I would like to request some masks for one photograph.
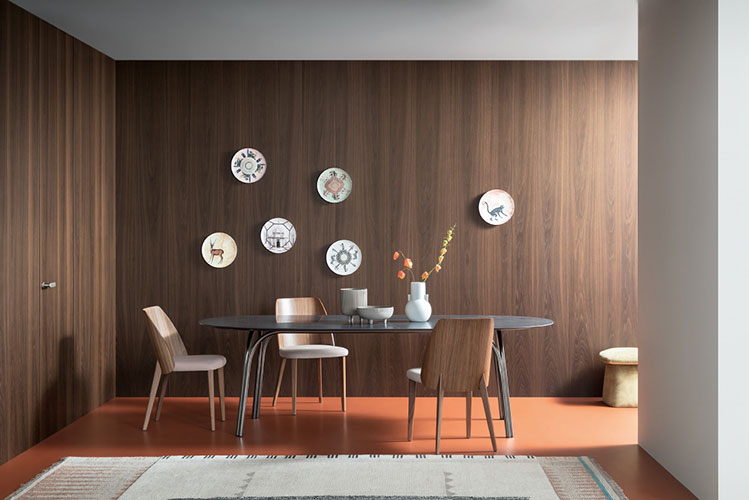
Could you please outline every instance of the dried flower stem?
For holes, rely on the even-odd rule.
[[[438,256],[438,261],[432,269],[428,271],[425,271],[422,275],[422,281],[426,282],[429,277],[433,272],[437,272],[441,269],[441,265],[442,257],[446,254],[447,250],[446,249],[455,233],[456,224],[453,224],[448,231],[446,236],[441,247],[440,256]]]

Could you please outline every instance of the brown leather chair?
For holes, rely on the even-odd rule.
[[[416,383],[422,383],[425,387],[438,391],[436,434],[436,453],[440,452],[440,435],[444,392],[449,391],[466,393],[466,435],[470,438],[472,391],[479,390],[482,398],[493,450],[498,451],[489,404],[487,386],[491,364],[492,339],[493,335],[493,318],[485,319],[442,319],[438,321],[426,347],[421,368],[413,368],[407,371],[409,386],[408,441],[413,440],[413,427]]]

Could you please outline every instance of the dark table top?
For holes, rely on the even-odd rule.
[[[257,315],[253,316],[236,316],[209,318],[199,321],[200,325],[222,329],[243,330],[302,332],[373,333],[399,333],[431,331],[439,319],[448,318],[468,319],[493,317],[495,329],[500,330],[522,330],[550,326],[554,324],[550,319],[518,316],[478,316],[456,315],[435,315],[425,322],[409,322],[405,316],[394,316],[388,320],[387,324],[378,321],[371,325],[367,322],[360,324],[358,318],[350,325],[348,316],[338,315],[312,316],[294,316]]]

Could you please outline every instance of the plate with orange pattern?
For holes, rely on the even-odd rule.
[[[317,188],[318,192],[323,199],[330,203],[339,203],[345,200],[350,195],[352,188],[352,183],[351,176],[344,170],[336,167],[332,167],[322,172],[319,177],[317,183]]]

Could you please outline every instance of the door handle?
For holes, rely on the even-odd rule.
[[[56,282],[49,282],[43,281],[41,284],[41,288],[44,289],[50,288],[54,288],[57,286]]]

